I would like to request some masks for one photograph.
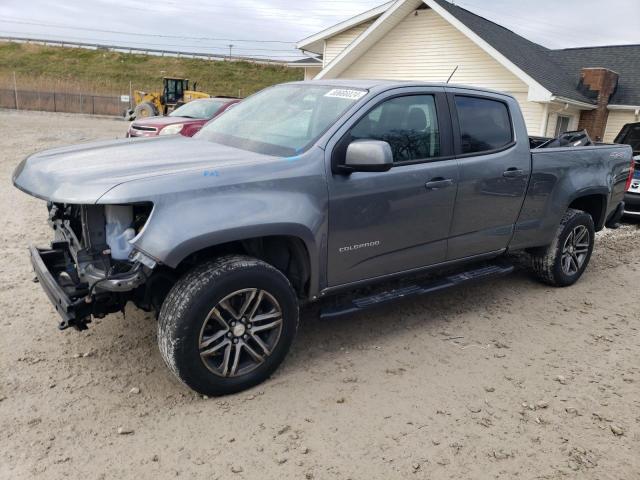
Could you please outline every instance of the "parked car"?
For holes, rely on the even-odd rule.
[[[222,113],[241,100],[233,98],[209,98],[194,100],[182,105],[166,116],[161,116],[147,117],[131,122],[126,137],[152,137],[160,135],[165,135],[180,134],[184,136],[191,137],[198,131],[209,121]]]
[[[30,248],[31,261],[41,285],[62,318],[60,327],[86,328],[91,319],[122,310],[127,302],[158,313],[158,340],[161,353],[170,370],[190,388],[210,396],[244,390],[267,379],[284,359],[298,327],[299,306],[334,295],[334,302],[323,302],[322,315],[329,318],[513,271],[507,252],[524,251],[530,255],[533,272],[546,284],[562,287],[576,283],[589,263],[597,231],[618,224],[631,166],[631,148],[623,144],[531,149],[517,100],[508,95],[475,88],[436,84],[336,80],[291,83],[272,87],[255,94],[203,128],[192,140],[176,136],[133,142],[118,140],[55,149],[29,156],[14,170],[14,186],[46,201],[55,241],[47,248]],[[354,288],[405,277],[404,285],[360,294]],[[428,272],[430,278],[416,281],[416,274]],[[353,292],[341,301],[338,292]]]
[[[615,143],[630,145],[633,151],[635,162],[635,172],[634,177],[625,196],[625,207],[624,214],[628,217],[640,218],[640,122],[625,124],[615,139]]]

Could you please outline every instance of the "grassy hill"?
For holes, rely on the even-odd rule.
[[[77,91],[81,90],[88,93],[128,93],[130,80],[134,90],[160,90],[162,76],[185,77],[198,82],[198,90],[217,95],[238,95],[245,96],[269,85],[282,82],[302,79],[303,73],[301,69],[291,69],[281,66],[263,65],[246,62],[232,62],[132,54],[78,48],[56,47],[17,43],[0,43],[0,84],[12,84],[14,71],[19,88],[36,88],[42,90]]]

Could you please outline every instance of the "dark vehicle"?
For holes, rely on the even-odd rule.
[[[627,217],[640,218],[640,122],[625,124],[614,141],[616,143],[630,145],[633,151],[635,162],[635,173],[633,178],[625,195],[625,208],[624,213]]]
[[[49,248],[30,247],[31,261],[41,285],[62,318],[60,327],[86,328],[91,318],[122,310],[127,302],[158,313],[158,343],[165,362],[180,380],[203,395],[222,395],[246,389],[267,379],[284,359],[297,330],[300,305],[333,296],[321,306],[323,317],[335,317],[413,295],[423,294],[513,271],[506,253],[527,251],[534,273],[548,285],[563,287],[578,281],[590,261],[597,231],[618,224],[631,166],[631,147],[615,145],[530,149],[525,124],[516,99],[508,95],[470,87],[402,82],[330,80],[284,84],[268,88],[246,99],[188,139],[179,136],[109,141],[55,149],[29,156],[14,170],[14,186],[46,201],[54,240]],[[357,293],[359,287],[376,283],[377,290]],[[384,287],[401,276],[402,286]],[[351,292],[344,300],[338,293]]]
[[[127,133],[127,137],[151,137],[161,135],[166,135],[179,134],[187,137],[191,137],[197,132],[209,121],[222,113],[230,107],[240,101],[240,99],[228,98],[218,98],[213,98],[194,100],[179,107],[166,116],[147,117],[131,122]]]
[[[573,147],[581,147],[594,145],[594,143],[591,139],[586,130],[580,130],[578,131],[570,131],[564,132],[555,138],[550,139],[535,146],[535,148]],[[530,136],[530,144],[532,143],[532,139]],[[541,137],[533,137],[537,139]]]

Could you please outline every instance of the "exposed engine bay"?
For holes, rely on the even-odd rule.
[[[147,310],[153,308],[144,286],[157,264],[153,259],[134,249],[131,242],[142,230],[152,211],[152,204],[128,205],[81,205],[49,203],[48,206],[50,224],[54,231],[54,239],[50,249],[32,249],[32,256],[38,255],[57,285],[64,293],[69,304],[59,328],[71,326],[84,330],[92,317],[102,318],[107,314],[123,310],[127,302],[131,300],[140,308]],[[56,308],[63,303],[58,298]]]

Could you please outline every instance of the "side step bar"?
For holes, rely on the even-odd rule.
[[[370,308],[383,305],[401,299],[435,292],[482,279],[506,275],[513,272],[515,267],[509,264],[498,265],[494,264],[481,267],[436,279],[429,279],[425,281],[412,284],[366,296],[351,299],[342,304],[329,306],[321,309],[319,318],[328,319],[354,313]]]

